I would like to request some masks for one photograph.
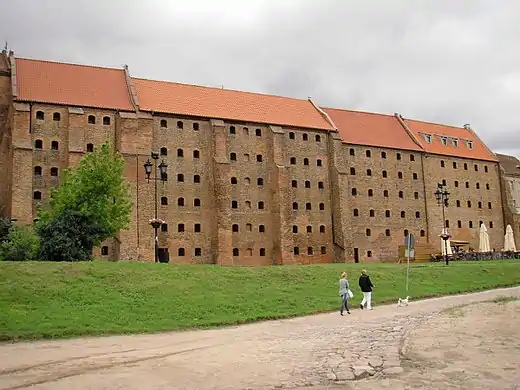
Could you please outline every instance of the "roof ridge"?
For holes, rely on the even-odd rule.
[[[415,119],[405,118],[403,119],[412,121],[426,124],[435,125],[446,127],[449,127],[461,130],[468,130],[463,126],[457,127],[459,126],[445,124],[428,121]]]
[[[124,66],[121,67],[121,68],[105,66],[97,65],[88,65],[79,63],[69,62],[60,61],[44,60],[32,58],[24,57],[16,57],[16,60],[22,60],[36,62],[55,64],[59,64],[64,65],[80,67],[92,68],[108,70],[113,70],[124,71]]]
[[[275,97],[293,100],[296,100],[302,102],[308,102],[309,104],[308,98],[299,98],[287,96],[272,94],[240,90],[236,89],[222,88],[207,86],[189,83],[175,82],[177,81],[159,80],[146,78],[136,77],[130,77],[134,80],[146,81],[162,83],[171,84],[208,89],[217,90],[222,90],[231,92],[235,92],[260,96]]]
[[[347,112],[355,113],[366,114],[381,116],[389,117],[393,118],[394,116],[393,114],[389,114],[373,112],[359,110],[345,109],[340,108],[326,107],[321,106],[319,107],[325,110],[333,110]]]

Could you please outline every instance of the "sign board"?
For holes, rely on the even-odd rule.
[[[405,245],[406,245],[408,249],[413,249],[415,246],[415,238],[413,234],[409,233],[405,238]]]

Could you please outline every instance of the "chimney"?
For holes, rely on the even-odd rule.
[[[467,130],[471,130],[471,128],[470,124],[464,124],[464,126],[463,127]]]

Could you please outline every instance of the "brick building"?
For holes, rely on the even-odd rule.
[[[48,200],[50,189],[58,184],[61,170],[77,163],[84,154],[108,141],[124,156],[133,205],[131,226],[97,251],[96,256],[125,260],[153,261],[153,230],[149,224],[154,212],[154,185],[146,181],[143,165],[155,150],[168,165],[168,180],[158,184],[159,217],[167,222],[160,230],[159,245],[173,263],[211,263],[227,265],[259,265],[378,260],[395,258],[407,232],[415,233],[418,241],[438,246],[442,217],[433,193],[438,182],[445,182],[452,195],[446,218],[454,239],[467,240],[476,248],[478,227],[481,220],[489,228],[491,247],[501,248],[504,234],[504,212],[502,206],[501,173],[497,158],[468,126],[460,128],[409,120],[399,115],[384,115],[318,107],[313,101],[150,80],[132,78],[127,68],[115,69],[15,58],[14,53],[3,53],[0,59],[0,176],[5,179],[0,191],[0,212],[23,223],[31,223],[36,216],[37,209]]]

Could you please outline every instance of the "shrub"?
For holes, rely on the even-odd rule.
[[[4,261],[25,261],[36,260],[39,252],[40,242],[38,237],[31,228],[23,226],[13,225],[9,231],[6,241],[0,243],[0,258]]]

